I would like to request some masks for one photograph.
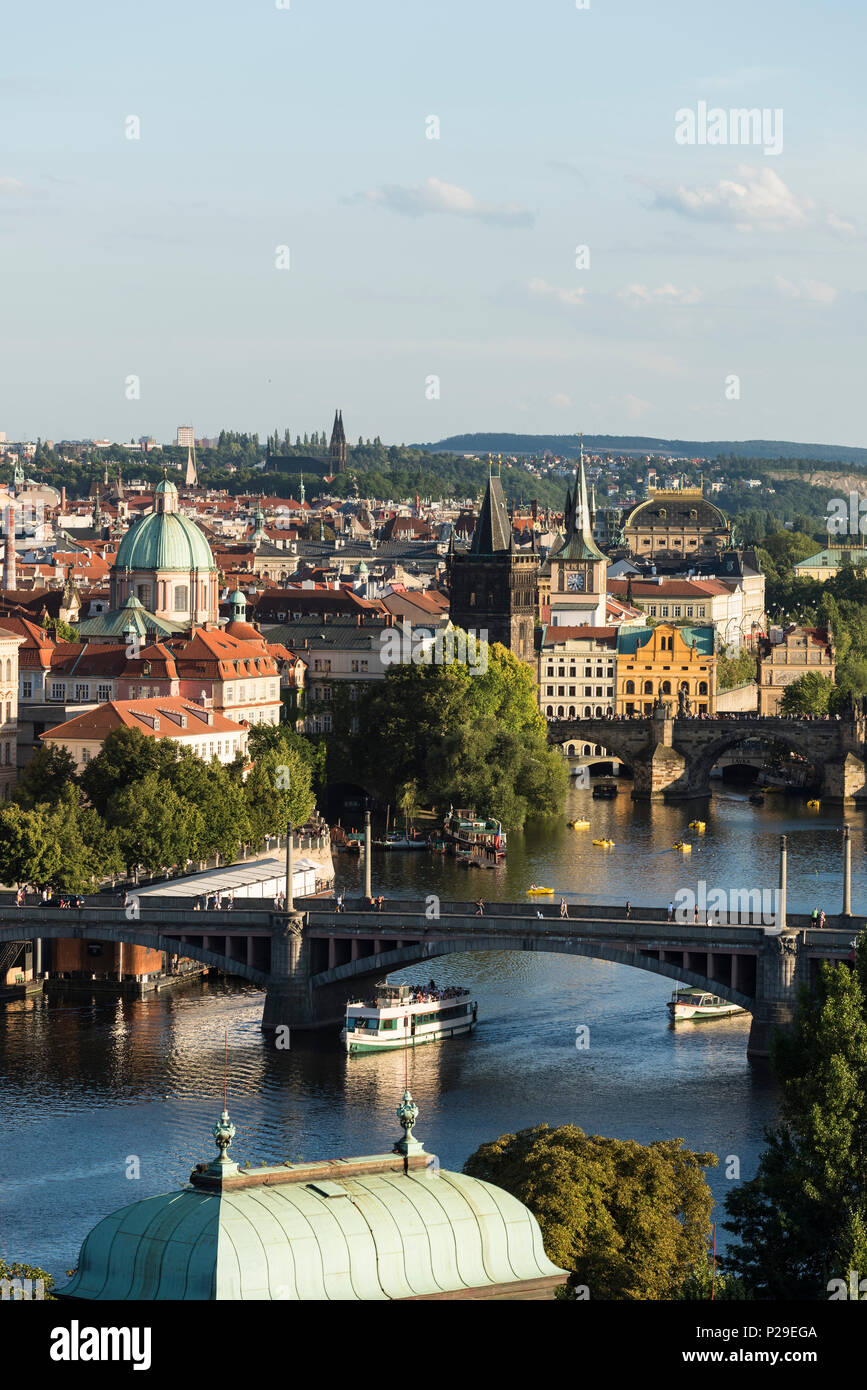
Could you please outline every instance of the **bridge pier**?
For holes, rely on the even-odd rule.
[[[302,1030],[317,1026],[311,979],[311,940],[305,933],[307,914],[295,912],[274,919],[272,929],[271,952],[271,971],[267,986],[261,1029],[265,1032],[276,1032],[278,1028]]]
[[[755,1000],[751,1010],[752,1020],[746,1055],[752,1058],[767,1058],[770,1054],[770,1044],[774,1029],[786,1029],[791,1026],[794,1016],[797,988],[806,970],[806,963],[797,932],[784,931],[768,935],[758,953]]]

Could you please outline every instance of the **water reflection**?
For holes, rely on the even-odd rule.
[[[228,1102],[237,1134],[232,1154],[254,1162],[370,1153],[390,1149],[400,1132],[394,1112],[407,1079],[421,1109],[416,1132],[445,1167],[458,1167],[481,1142],[544,1121],[642,1141],[676,1136],[721,1158],[709,1181],[718,1200],[729,1190],[724,1160],[734,1154],[749,1177],[774,1111],[774,1087],[745,1057],[749,1017],[671,1026],[665,1007],[673,982],[638,970],[570,955],[482,952],[440,959],[402,972],[407,981],[432,973],[440,985],[467,984],[480,1002],[480,1025],[472,1037],[379,1056],[346,1057],[337,1034],[295,1039],[289,1051],[277,1051],[259,1031],[263,993],[244,982],[208,980],[144,1000],[29,999],[0,1008],[0,1061],[4,1108],[0,1139],[0,1256],[33,1261],[60,1275],[73,1263],[82,1237],[98,1218],[123,1204],[175,1187],[215,1152],[210,1132],[223,1102],[225,1037],[228,1041]],[[840,901],[841,818],[822,812],[809,818],[796,803],[771,797],[758,809],[734,792],[714,797],[700,809],[635,806],[626,795],[605,803],[573,791],[566,817],[590,819],[591,831],[570,831],[561,817],[510,837],[508,864],[495,872],[469,871],[440,856],[384,854],[375,859],[375,891],[397,896],[432,891],[447,897],[520,897],[535,879],[578,901],[662,903],[700,878],[719,886],[772,887],[776,882],[779,834],[789,834],[789,900],[794,909],[835,911]],[[861,842],[865,821],[861,812],[847,815],[855,837],[853,900],[862,910],[867,898]],[[688,863],[670,847],[697,814],[708,828]],[[350,891],[358,887],[359,865],[347,856],[339,861],[340,883]],[[575,1048],[577,1027],[589,1028],[589,1049]],[[128,1157],[140,1158],[140,1178],[126,1178]],[[615,839],[613,852],[593,848],[592,837]]]

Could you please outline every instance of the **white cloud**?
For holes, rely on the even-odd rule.
[[[803,300],[820,304],[831,304],[836,300],[838,292],[834,287],[826,283],[807,279],[803,279],[796,282],[790,281],[781,276],[775,276],[774,282],[780,294],[786,298],[797,300]]]
[[[554,297],[558,302],[572,307],[579,306],[583,303],[586,291],[582,288],[565,289],[552,285],[540,277],[535,277],[529,283],[528,287],[531,293],[545,297]]]
[[[572,403],[570,396],[564,393],[556,393],[550,397],[550,404],[557,408],[571,408]]]
[[[681,290],[669,282],[654,289],[642,284],[635,283],[628,285],[618,293],[618,298],[627,303],[636,306],[655,304],[676,304],[687,305],[697,303],[703,296],[696,286]]]
[[[742,229],[749,230],[755,225],[799,227],[806,225],[813,207],[813,200],[795,195],[773,170],[737,166],[734,179],[724,179],[711,186],[692,188],[682,185],[672,189],[657,191],[654,206],[675,211],[686,216],[708,220],[733,221]]]
[[[848,220],[842,219],[832,212],[826,215],[826,225],[832,230],[844,236],[854,236],[857,230],[855,224]]]
[[[480,201],[469,191],[457,185],[444,182],[431,176],[423,185],[410,187],[391,185],[369,191],[360,196],[367,202],[404,215],[418,217],[433,213],[446,214],[467,217],[503,226],[530,226],[534,218],[527,209],[517,204],[487,204]]]
[[[9,176],[0,176],[0,193],[14,194],[23,191],[24,185],[20,180]]]
[[[627,394],[624,398],[624,406],[628,419],[638,419],[652,409],[651,403],[643,399],[632,394]]]

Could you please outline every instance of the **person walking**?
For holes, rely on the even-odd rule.
[[[475,915],[480,917],[484,915],[484,903],[482,899],[479,899],[477,902]]]
[[[818,908],[814,907],[811,916],[812,920],[812,924],[815,928],[818,924],[818,917],[819,915]]]
[[[627,899],[625,906],[625,916],[628,921],[631,916],[631,902]]]
[[[670,923],[673,920],[674,908],[673,902],[669,902],[667,919]]]
[[[824,929],[826,922],[826,915],[824,910],[820,910],[818,918],[818,925],[819,929]]]
[[[568,907],[565,898],[561,898],[560,909],[560,917],[565,919],[568,918]]]
[[[699,920],[699,909],[696,903],[694,910],[694,924],[698,924]]]

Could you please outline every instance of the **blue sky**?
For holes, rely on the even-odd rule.
[[[468,430],[633,433],[700,438],[769,437],[861,445],[865,311],[865,13],[859,3],[733,0],[726,5],[557,0],[293,0],[287,10],[268,0],[147,0],[73,5],[42,0],[0,18],[4,79],[0,91],[0,428],[10,437],[172,437],[179,422],[211,435],[220,429],[327,429],[339,404],[349,434],[411,442]],[[781,154],[749,144],[683,145],[675,141],[675,113],[697,107],[783,109]],[[289,269],[275,268],[278,246],[289,246]],[[438,117],[440,139],[426,139],[427,117]],[[140,399],[127,399],[125,381],[140,378]],[[576,246],[589,247],[589,267],[576,268]],[[140,139],[126,138],[128,116],[139,118]]]

